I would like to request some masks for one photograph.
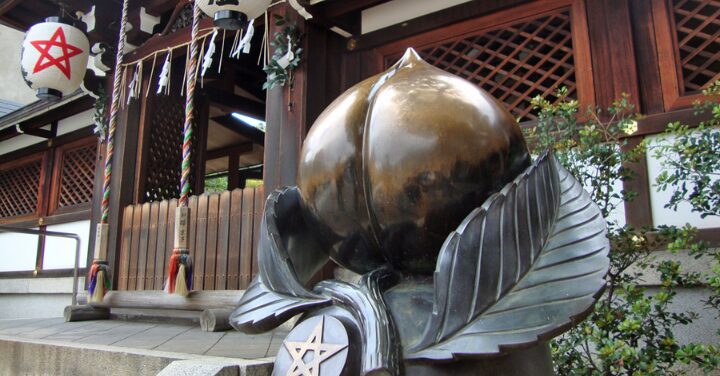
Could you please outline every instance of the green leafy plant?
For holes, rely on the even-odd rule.
[[[672,195],[666,207],[676,210],[681,202],[689,203],[692,211],[699,213],[702,218],[709,216],[720,216],[720,79],[703,91],[706,100],[694,102],[695,115],[708,117],[695,128],[679,122],[674,122],[668,125],[665,138],[661,139],[655,150],[655,157],[663,161],[663,170],[656,180],[658,188],[663,191],[668,190],[672,191]],[[716,250],[713,254],[715,259],[710,273],[706,277],[708,285],[714,292],[705,303],[720,312],[720,253]],[[692,254],[700,254],[695,250]]]
[[[698,283],[698,275],[685,273],[679,263],[668,261],[659,262],[653,259],[652,252],[669,244],[673,247],[698,247],[692,240],[694,229],[665,227],[636,229],[608,219],[608,235],[612,247],[610,255],[611,263],[606,290],[595,306],[595,310],[584,322],[554,340],[551,345],[557,375],[667,375],[682,374],[677,365],[690,362],[706,370],[716,369],[718,360],[718,348],[699,344],[678,345],[673,332],[676,327],[689,324],[698,316],[692,312],[677,312],[669,309],[678,288]],[[618,188],[618,182],[633,179],[635,174],[627,165],[637,161],[646,151],[645,142],[631,148],[624,137],[636,131],[638,118],[628,97],[624,95],[604,112],[599,108],[590,108],[578,118],[579,105],[577,101],[569,98],[565,88],[558,90],[558,100],[554,103],[538,97],[531,102],[538,109],[539,122],[525,131],[534,155],[547,148],[553,148],[560,161],[584,186],[607,219],[618,206],[635,197],[635,193]],[[640,284],[643,276],[650,272],[658,273],[662,282],[658,290],[650,291]]]
[[[263,69],[267,77],[262,89],[271,89],[276,86],[283,86],[293,81],[293,70],[300,64],[302,49],[299,43],[302,37],[296,22],[286,16],[273,15],[275,25],[283,29],[274,33],[269,45],[273,47],[273,53],[268,63]],[[287,61],[288,65],[284,67],[280,63],[286,56],[289,47],[291,48],[292,58]]]
[[[693,211],[700,213],[701,217],[712,216],[720,216],[720,79],[702,92],[708,98],[703,102],[695,102],[696,115],[709,114],[711,118],[701,122],[694,129],[685,124],[674,122],[668,125],[666,135],[671,137],[664,138],[655,150],[655,156],[663,161],[663,170],[656,180],[658,187],[661,191],[672,190],[672,196],[666,207],[676,210],[680,202],[688,202],[691,206]]]
[[[228,179],[227,175],[218,175],[214,176],[206,176],[204,186],[204,193],[209,194],[225,192],[228,188]]]

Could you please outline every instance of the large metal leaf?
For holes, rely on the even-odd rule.
[[[498,353],[501,347],[525,346],[558,334],[589,312],[597,295],[604,287],[604,277],[609,266],[609,244],[606,234],[606,225],[600,211],[574,177],[567,172],[552,155],[545,154],[521,175],[468,216],[455,232],[450,235],[441,249],[435,274],[435,296],[433,312],[422,338],[406,355],[408,359],[451,359],[456,357]]]
[[[271,330],[296,314],[314,308],[330,304],[330,299],[311,292],[304,285],[328,259],[317,242],[301,215],[299,193],[295,187],[276,190],[268,197],[261,225],[260,238],[258,246],[260,271],[258,275],[253,281],[230,318],[230,323],[238,330],[253,333]]]

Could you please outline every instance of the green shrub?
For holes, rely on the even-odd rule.
[[[653,259],[652,252],[669,244],[674,248],[694,248],[699,254],[703,246],[693,242],[693,227],[675,228],[669,227],[636,229],[608,219],[608,234],[612,247],[610,255],[611,263],[606,291],[596,304],[594,312],[583,322],[551,343],[555,370],[558,375],[671,375],[680,373],[676,366],[681,363],[693,363],[708,371],[717,368],[718,352],[715,347],[696,344],[678,345],[673,332],[677,327],[690,324],[698,315],[692,312],[670,312],[669,307],[677,293],[678,288],[696,284],[700,276],[685,273],[677,262],[666,261],[658,262]],[[635,193],[616,188],[616,180],[626,181],[635,178],[634,172],[624,166],[637,161],[646,151],[645,143],[630,148],[624,136],[637,130],[637,116],[627,96],[620,97],[604,114],[600,108],[591,108],[578,119],[579,103],[567,97],[567,90],[558,90],[559,100],[553,104],[542,98],[535,98],[532,103],[539,111],[539,123],[525,132],[535,155],[547,148],[553,148],[559,160],[581,182],[597,204],[606,218],[621,204],[636,197]],[[641,277],[651,271],[658,273],[662,282],[660,287],[652,293],[640,285]]]

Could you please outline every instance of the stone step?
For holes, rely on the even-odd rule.
[[[263,376],[272,374],[272,359],[268,358],[249,360],[218,357],[122,347],[39,339],[29,339],[0,335],[0,374],[5,375],[49,374],[54,375],[75,375],[79,376],[104,374],[109,375],[211,375],[246,375]]]

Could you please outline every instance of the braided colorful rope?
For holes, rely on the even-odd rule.
[[[106,152],[104,168],[103,193],[101,204],[101,213],[100,224],[107,224],[109,215],[110,182],[112,173],[112,163],[114,152],[114,136],[117,125],[117,121],[120,104],[120,91],[122,84],[122,76],[121,72],[127,35],[128,11],[129,0],[124,0],[123,3],[121,21],[119,34],[113,85],[112,99],[110,112],[109,127],[107,135]],[[102,298],[111,286],[111,279],[109,267],[102,253],[107,251],[102,249],[99,253],[94,255],[93,264],[90,269],[89,274],[88,292],[91,300],[97,300]],[[96,288],[102,288],[101,294],[95,295]],[[102,283],[98,285],[98,277],[103,279]]]
[[[101,206],[102,209],[100,223],[104,224],[108,223],[109,209],[110,183],[112,172],[112,163],[114,152],[114,136],[117,125],[117,121],[120,104],[120,91],[122,84],[121,80],[122,78],[120,73],[122,68],[126,38],[126,28],[128,20],[128,0],[124,0],[123,5],[116,59],[112,98],[109,123],[109,128],[107,138],[107,146],[104,169],[103,194]]]
[[[197,4],[194,4],[193,21],[191,35],[190,54],[187,71],[186,88],[185,119],[183,133],[182,155],[181,192],[178,202],[178,207],[187,207],[190,188],[189,183],[191,156],[191,149],[192,127],[194,116],[194,97],[198,64],[198,58],[199,50],[197,38],[199,31],[200,20],[202,15],[201,11]],[[185,283],[187,290],[191,289],[193,272],[192,267],[193,262],[188,250],[175,248],[170,259],[169,272],[166,288],[166,292],[174,293],[178,276],[181,266],[184,267]]]
[[[194,119],[194,96],[196,84],[196,78],[198,66],[198,50],[199,50],[197,38],[201,16],[202,14],[200,9],[195,3],[191,37],[189,65],[187,75],[187,87],[185,113],[184,134],[182,149],[182,157],[181,194],[178,202],[178,206],[188,206],[189,186],[191,155],[192,124]]]

